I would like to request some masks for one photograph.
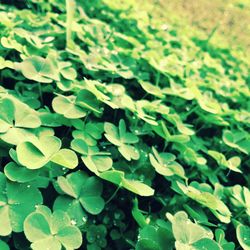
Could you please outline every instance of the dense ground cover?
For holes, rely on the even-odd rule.
[[[178,29],[167,25],[143,9],[133,1],[86,1],[35,0],[31,1],[2,1],[0,8],[0,66],[1,72],[0,101],[0,249],[80,249],[97,250],[103,249],[172,250],[217,250],[250,249],[250,192],[249,188],[250,114],[249,65],[242,51],[225,48],[210,43],[210,37],[200,38],[195,31]]]

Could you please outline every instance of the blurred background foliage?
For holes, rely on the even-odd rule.
[[[170,25],[181,28],[191,35],[197,35],[205,37],[212,35],[210,42],[215,44],[217,46],[224,46],[241,50],[245,53],[245,55],[249,60],[250,44],[250,0],[169,0],[150,0],[148,5],[145,5],[145,1],[139,0],[138,5],[145,9],[155,18],[160,18]]]

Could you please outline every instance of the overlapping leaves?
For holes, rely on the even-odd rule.
[[[174,249],[215,249],[234,250],[234,243],[228,242],[234,230],[236,248],[249,249],[249,127],[249,62],[237,51],[219,48],[217,38],[198,40],[204,35],[181,26],[181,32],[148,15],[146,11],[148,2],[142,5],[136,1],[112,1],[100,0],[81,3],[73,0],[61,1],[32,1],[1,4],[0,19],[0,67],[1,71],[0,104],[0,156],[2,171],[0,181],[0,236],[7,236],[0,240],[0,249],[8,249],[7,242],[11,248],[23,249],[30,248],[23,238],[21,246],[18,238],[23,230],[33,249],[75,249],[81,247],[89,249],[115,249],[128,248],[157,250]],[[192,223],[183,209],[193,218]],[[54,208],[53,214],[46,205]],[[121,209],[123,220],[118,216]],[[164,214],[169,211],[166,222]],[[82,244],[82,233],[86,239]],[[45,206],[39,206],[44,199]],[[78,163],[78,155],[82,161]]]

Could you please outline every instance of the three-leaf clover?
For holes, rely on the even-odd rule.
[[[28,79],[43,83],[50,83],[54,81],[52,80],[58,81],[60,80],[59,73],[59,71],[56,60],[51,56],[46,57],[48,58],[39,57],[41,56],[33,56],[26,59],[22,62],[20,63],[16,63],[15,66],[16,69],[21,71],[24,76]]]
[[[154,148],[152,148],[153,154],[150,153],[149,156],[150,161],[156,172],[164,176],[168,176],[177,175],[185,179],[186,179],[185,174],[185,172],[181,165],[174,160],[176,159],[175,155],[174,155],[170,153],[158,153],[156,149]]]
[[[191,222],[188,218],[187,214],[183,211],[179,211],[181,212],[177,212],[173,217],[171,214],[167,214],[168,219],[169,219],[172,224],[172,229],[174,237],[176,241],[175,246],[177,250],[186,249],[190,250],[201,249],[216,250],[220,250],[220,248],[218,244],[213,240],[213,235],[211,231],[195,223]]]
[[[38,189],[31,185],[15,183],[16,182],[11,182],[7,180],[4,174],[0,172],[0,222],[1,220],[0,235],[5,236],[9,235],[12,231],[17,232],[23,232],[23,222],[26,216],[35,210],[35,206],[42,203],[42,196]]]
[[[240,173],[242,173],[242,172],[238,167],[240,166],[241,160],[240,158],[236,156],[232,157],[231,158],[227,160],[224,154],[218,152],[213,150],[208,150],[207,152],[211,157],[215,159],[218,164],[219,165],[225,168],[227,168],[233,171]]]
[[[117,146],[119,151],[126,160],[130,161],[131,159],[136,160],[138,160],[140,156],[138,149],[131,145],[136,143],[140,140],[137,136],[132,133],[126,131],[126,127],[124,119],[119,121],[119,126],[117,127],[111,123],[107,122],[104,123],[105,137],[113,144]]]
[[[48,207],[44,206],[38,206],[36,210],[28,215],[24,222],[24,231],[25,235],[31,243],[32,241],[31,248],[35,250],[47,249],[60,250],[64,247],[66,249],[77,249],[81,246],[82,242],[82,236],[80,230],[72,223],[68,214],[60,210],[57,210],[52,213]]]
[[[100,152],[98,148],[99,147],[93,146],[91,147],[86,144],[84,140],[80,139],[74,139],[71,143],[71,148],[82,155],[81,158],[84,163],[89,170],[93,172],[97,175],[99,175],[99,172],[107,171],[111,168],[113,163],[112,158],[109,157],[110,153],[108,152]]]
[[[21,143],[17,145],[16,151],[18,160],[22,165],[30,169],[37,169],[42,167],[51,161],[57,164],[67,168],[74,169],[78,164],[78,159],[76,155],[72,150],[68,149],[61,149],[61,140],[54,136],[45,136],[40,138],[29,138],[28,140]]]
[[[85,141],[89,146],[94,146],[97,144],[97,140],[101,139],[103,131],[103,123],[94,123],[90,122],[85,124],[80,120],[73,120],[72,125],[74,125],[77,129],[72,132],[73,137],[76,139],[81,139]]]
[[[105,204],[103,199],[101,196],[103,188],[102,183],[95,176],[89,177],[86,173],[81,171],[79,171],[69,174],[65,177],[62,176],[58,177],[56,185],[59,187],[61,195],[56,198],[54,205],[54,209],[61,209],[67,211],[71,218],[75,220],[78,225],[84,224],[83,223],[86,215],[85,211],[91,214],[95,215],[100,213],[103,209]]]
[[[248,201],[250,200],[250,191],[247,187],[243,186],[243,187],[239,185],[236,185],[230,188],[230,200],[233,204],[235,208],[245,208],[247,214],[250,216],[250,205]]]
[[[250,138],[248,133],[244,131],[234,131],[224,130],[223,132],[223,136],[222,138],[225,144],[232,148],[238,149],[240,151],[246,154],[249,154],[250,150]]]
[[[151,224],[145,226],[140,230],[137,243],[135,249],[138,250],[146,250],[144,249],[151,250],[165,250],[167,245],[168,249],[173,249],[174,242],[174,238],[171,229],[171,225],[170,223],[163,220],[157,220],[155,224],[156,225],[149,225]]]
[[[152,126],[154,132],[163,138],[167,141],[169,142],[186,143],[190,140],[190,137],[188,135],[184,134],[177,134],[171,135],[166,125],[162,120],[160,123],[160,125],[156,126]]]
[[[93,249],[97,249],[93,247],[94,246],[98,248],[105,248],[107,245],[106,234],[107,236],[107,230],[105,226],[101,224],[99,225],[90,225],[90,226],[87,230],[87,232],[86,237],[89,243],[91,243],[91,245],[87,247],[89,248],[87,249],[92,249],[91,247],[92,246],[93,248]]]
[[[65,117],[69,119],[73,119],[85,117],[88,113],[89,111],[93,111],[95,113],[100,114],[101,112],[99,106],[99,102],[96,97],[93,93],[85,89],[83,89],[78,92],[77,96],[73,95],[68,96],[60,95],[54,98],[52,102],[52,106],[55,112],[59,114],[61,114]]]
[[[231,219],[231,213],[227,206],[224,204],[225,203],[213,194],[207,191],[203,191],[202,188],[200,188],[198,183],[191,183],[188,187],[183,184],[179,182],[176,182],[178,186],[185,195],[199,203],[209,208],[214,215],[222,222],[227,223],[229,223]]]
[[[34,135],[29,129],[33,128],[37,128],[42,125],[39,117],[36,112],[29,107],[25,104],[20,101],[10,97],[11,98],[5,98],[0,101],[0,138],[6,142],[12,144],[18,144],[24,140],[28,137],[33,137]]]
[[[113,170],[108,170],[110,171],[106,171],[99,174],[99,176],[103,179],[113,183],[130,191],[141,196],[152,196],[154,193],[154,189],[153,189],[149,186],[143,183],[138,180],[129,179],[125,177],[125,173],[123,171]]]

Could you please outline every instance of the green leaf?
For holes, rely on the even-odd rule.
[[[26,219],[24,223],[24,229],[25,235],[29,241],[33,242],[42,240],[46,238],[51,235],[50,227],[49,223],[44,215],[40,213],[31,213]]]
[[[12,230],[11,223],[9,216],[9,207],[7,206],[0,206],[0,216],[1,222],[0,235],[2,236],[6,236],[10,234]]]
[[[250,150],[250,141],[249,136],[246,132],[242,132],[225,130],[223,132],[223,137],[222,137],[225,144],[232,148],[235,148],[242,152],[246,154],[249,154]]]
[[[180,164],[175,161],[175,157],[176,158],[173,154],[169,153],[161,153],[159,154],[155,148],[152,148],[153,154],[150,153],[149,156],[150,162],[155,169],[156,172],[164,176],[170,176],[177,175],[181,177],[182,178],[186,179],[184,170]]]
[[[5,241],[0,240],[0,249],[3,250],[10,250],[9,245],[8,247],[7,243],[3,242]]]
[[[126,180],[124,172],[115,170],[110,170],[105,172],[99,174],[99,176],[103,179],[109,181],[132,192],[137,194],[141,196],[151,196],[154,194],[154,190],[152,188],[145,184],[137,180],[133,180],[127,179]]]
[[[118,128],[114,125],[110,123],[106,122],[104,124],[105,137],[113,144],[117,146],[119,151],[125,159],[129,161],[134,160],[138,160],[140,156],[139,152],[135,147],[130,144],[136,144],[139,140],[139,138],[135,135],[126,131],[126,126],[124,120],[120,120],[119,122],[119,126]]]
[[[219,250],[221,249],[219,245],[212,239],[213,235],[211,231],[210,230],[190,221],[187,215],[184,211],[179,211],[181,212],[177,212],[174,216],[167,214],[168,219],[171,221],[172,225],[173,234],[176,240],[175,245],[177,250],[188,249],[192,250],[199,249],[203,249],[212,250],[214,249]]]
[[[209,192],[197,189],[197,188],[192,186],[192,185],[187,187],[179,182],[177,182],[177,184],[184,194],[188,196],[188,197],[205,206],[209,208],[211,211],[221,222],[228,223],[231,221],[231,213],[227,206],[217,197]]]
[[[78,164],[78,160],[77,156],[72,150],[68,149],[62,149],[54,155],[51,160],[53,162],[57,164],[65,167],[70,169],[74,169]]]
[[[35,206],[42,203],[42,196],[38,189],[34,187],[29,184],[20,184],[11,182],[7,180],[4,174],[0,173],[0,187],[1,185],[0,194],[0,218],[1,224],[0,231],[0,235],[5,236],[9,235],[12,231],[17,232],[23,232],[23,222],[26,216],[30,213],[35,210]]]
[[[236,232],[237,238],[241,246],[244,250],[249,250],[250,248],[250,227],[240,224],[239,224],[236,229]]]
[[[161,98],[165,97],[164,96],[164,95],[160,87],[154,85],[148,82],[143,81],[139,81],[139,83],[144,90],[148,93],[158,97]]]
[[[72,225],[69,216],[64,211],[57,210],[52,214],[48,208],[44,206],[38,206],[35,212],[30,213],[27,217],[24,222],[24,233],[27,238],[31,243],[32,249],[41,249],[45,247],[48,249],[57,249],[59,250],[63,247],[70,249],[77,249],[81,246],[82,242],[82,236],[80,230],[76,226]]]
[[[32,80],[43,83],[51,83],[53,80],[58,81],[60,80],[59,75],[59,73],[56,62],[53,58],[47,57],[48,58],[44,58],[37,56],[33,56],[31,57],[26,59],[22,62],[16,65],[16,68],[21,71],[24,76],[29,79]]]
[[[194,249],[198,250],[202,249],[207,250],[221,250],[221,247],[216,242],[212,240],[207,238],[202,238],[204,239],[201,239],[193,244],[191,245],[195,248]]]
[[[1,103],[0,108],[0,126],[1,124],[0,133],[0,138],[6,142],[10,144],[18,144],[24,140],[29,137],[34,137],[34,134],[28,129],[33,128],[38,128],[41,124],[40,117],[39,119],[38,114],[24,103],[12,97],[8,98],[4,98]]]
[[[203,238],[212,238],[212,233],[199,225],[191,222],[188,218],[187,214],[185,212],[181,211],[177,213],[171,219],[173,234],[176,240],[177,241],[181,243],[189,245],[194,243],[198,241]]]
[[[99,105],[99,102],[96,97],[93,93],[85,89],[81,90],[77,93],[76,104],[78,106],[85,109],[90,110],[97,113],[101,113]]]
[[[59,65],[61,75],[66,79],[69,80],[73,80],[77,77],[77,73],[76,70],[75,70],[70,62],[61,62]]]
[[[60,139],[54,136],[46,136],[39,138],[33,138],[28,141],[23,142],[19,144],[16,149],[18,161],[24,166],[30,169],[38,169],[42,167],[51,161],[56,163],[64,167],[72,169],[76,167],[78,163],[78,159],[74,152],[68,149],[60,149],[61,143]]]
[[[66,212],[68,210],[69,204],[73,204],[75,207],[80,204],[86,211],[92,214],[99,214],[103,210],[104,206],[104,201],[101,196],[102,192],[102,183],[95,177],[88,177],[88,175],[83,172],[80,171],[67,175],[66,178],[62,177],[59,177],[57,183],[63,194],[65,194],[71,197],[70,200],[68,196],[61,197],[59,196],[56,200],[54,206],[55,209],[59,208],[60,204],[65,203]],[[69,214],[74,218],[79,216],[76,214]],[[81,216],[81,218],[85,216],[84,211]]]
[[[230,199],[234,206],[234,207],[238,208],[245,209],[247,214],[250,216],[250,205],[248,202],[248,201],[250,198],[250,191],[247,187],[239,185],[236,185],[230,188],[231,193],[230,194]]]
[[[31,170],[21,166],[13,162],[9,162],[4,168],[4,172],[6,176],[9,180],[18,182],[23,183],[33,180],[38,176],[40,172],[36,170]]]
[[[62,114],[65,118],[72,119],[81,118],[86,116],[87,114],[87,110],[82,108],[82,107],[76,105],[75,103],[76,97],[74,96],[68,96],[68,97],[59,95],[61,96],[58,96],[53,99],[52,106],[55,112],[59,114]]]
[[[82,155],[81,158],[84,163],[89,170],[93,172],[97,175],[99,175],[99,172],[107,171],[108,170],[112,167],[113,163],[112,158],[109,157],[110,153],[106,152],[100,152],[98,148],[94,146],[90,147],[86,144],[84,140],[80,139],[74,139],[71,143],[71,148]]]
[[[66,249],[78,249],[82,244],[82,236],[80,231],[78,228],[70,226],[68,226],[58,231],[57,236],[57,238]]]

